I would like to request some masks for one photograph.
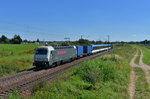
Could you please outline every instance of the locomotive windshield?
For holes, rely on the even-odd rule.
[[[41,48],[36,50],[36,54],[42,55],[46,55],[48,51],[48,50],[44,48]]]

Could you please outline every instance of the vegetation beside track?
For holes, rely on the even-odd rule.
[[[150,47],[148,46],[141,45],[137,45],[138,48],[141,49],[144,55],[143,62],[146,64],[150,65],[150,60],[149,62],[150,58]]]
[[[9,74],[15,73],[19,71],[27,69],[32,68],[34,52],[36,47],[40,46],[42,45],[32,44],[0,44],[0,76],[3,76]]]
[[[80,64],[80,65],[68,71],[59,77],[51,84],[47,84],[41,87],[38,87],[31,98],[36,99],[36,98],[41,99],[48,99],[53,98],[51,99],[60,98],[83,98],[87,99],[92,98],[113,99],[115,99],[120,98],[125,99],[129,98],[128,92],[128,88],[130,69],[129,62],[136,50],[131,47],[133,46],[128,45],[120,48],[118,48],[114,51],[108,54],[103,57],[99,57],[99,58],[93,60],[89,60]]]
[[[136,86],[135,91],[134,99],[150,99],[150,93],[149,95],[150,92],[149,85],[146,80],[144,71],[140,68],[136,67],[135,66],[134,70],[137,76],[137,78],[135,86]]]

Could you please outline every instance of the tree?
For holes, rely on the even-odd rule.
[[[62,41],[61,46],[69,46],[69,43],[67,42],[63,42]]]
[[[26,43],[29,41],[25,39],[25,40],[22,41]]]
[[[18,35],[14,35],[14,39],[13,37],[12,42],[14,44],[20,44],[22,41],[21,37]]]
[[[9,39],[4,35],[2,35],[0,39],[0,42],[3,43],[9,43]]]
[[[37,42],[40,42],[39,38],[37,38]]]
[[[90,45],[91,43],[92,42],[86,39],[79,39],[78,43],[81,45]]]
[[[97,43],[95,44],[100,44],[104,43],[100,40],[95,42]]]
[[[96,43],[93,39],[92,42],[92,44],[95,44]]]

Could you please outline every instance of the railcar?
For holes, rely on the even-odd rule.
[[[113,48],[113,44],[100,44],[98,45],[92,45],[92,47],[93,49],[99,47],[104,47],[102,48],[106,47],[110,47]]]
[[[77,56],[78,58],[83,56],[84,52],[84,50],[83,46],[76,46],[77,50]]]
[[[107,51],[112,48],[113,48],[113,45],[111,44],[100,44],[98,45],[92,45],[92,52],[91,53],[93,54],[105,51]]]
[[[112,47],[107,47],[108,48],[95,49],[97,50],[92,50],[92,54],[99,53],[100,52],[107,51]]]
[[[92,51],[92,46],[90,45],[84,46],[84,50],[83,48],[84,52],[84,55],[90,55]]]

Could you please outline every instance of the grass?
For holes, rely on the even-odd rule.
[[[30,59],[34,57],[34,54],[22,54],[20,55],[14,55],[8,56],[0,57],[0,60],[11,60],[22,59],[29,58]]]
[[[0,60],[0,76],[2,76],[18,72],[22,70],[24,70],[32,68],[34,53],[36,47],[40,46],[42,45],[32,44],[0,44],[0,57],[1,55]]]
[[[69,98],[74,99],[78,98],[87,99],[119,99],[128,99],[129,97],[128,92],[128,88],[130,69],[129,62],[135,51],[131,46],[127,45],[125,46],[117,49],[104,57],[100,57],[96,59],[87,61],[82,63],[74,68],[68,71],[59,77],[51,84],[47,84],[38,90],[33,93],[32,99],[61,99],[59,98],[67,99]],[[120,57],[122,58],[120,58],[116,57],[116,55]]]
[[[150,93],[149,95],[150,92],[149,85],[146,80],[144,71],[140,68],[136,68],[138,67],[134,68],[134,70],[137,76],[136,84],[135,87],[136,85],[135,92],[134,99],[150,99]]]
[[[144,55],[143,62],[146,64],[150,65],[150,60],[149,62],[150,58],[150,47],[147,46],[137,45],[138,48],[141,49]]]
[[[140,49],[137,57],[136,56],[135,63],[139,65],[140,57],[141,53]]]
[[[34,44],[0,44],[0,56],[6,56],[19,54],[23,54],[26,53],[24,54],[29,53],[33,53],[35,48],[37,48],[37,47],[42,45]]]

